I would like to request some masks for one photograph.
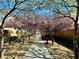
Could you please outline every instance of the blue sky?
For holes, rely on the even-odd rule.
[[[16,0],[10,0],[11,2],[10,1],[8,6],[7,1],[8,0],[2,0],[2,2],[0,4],[0,9],[2,9],[7,8],[5,9],[9,12],[12,8],[14,4],[14,1]],[[54,14],[55,13],[50,10],[46,8],[44,9],[38,10],[40,9],[33,9],[32,7],[32,11],[33,10],[35,14],[43,15],[47,15],[50,16]],[[28,8],[28,6],[31,1],[32,0],[28,0],[28,1],[19,6],[18,7],[22,9],[24,8]],[[61,11],[64,12],[62,11],[67,12],[66,8],[61,5],[58,6],[61,7]],[[16,14],[20,11],[18,10],[16,10],[15,9],[14,14]],[[2,15],[1,12],[0,15]],[[69,9],[71,9],[70,7]],[[41,0],[41,1],[42,1],[43,0]]]
[[[9,5],[7,4],[7,0],[2,0],[2,2],[0,3],[0,9],[4,9],[5,8],[7,9],[7,11],[11,10],[14,4],[13,3],[14,3],[14,0],[11,0],[11,2],[9,2]],[[35,10],[34,12],[37,14],[38,14],[40,15],[43,14],[44,15],[45,14],[51,15],[52,12],[50,10],[44,9],[44,10]],[[22,5],[20,5],[21,8],[24,8],[25,6],[27,6],[30,1],[30,0],[29,0],[29,2],[26,2],[26,4],[22,4]],[[18,10],[15,11],[16,13],[15,14],[18,12]],[[27,4],[27,5],[26,4]]]
[[[0,9],[5,8],[9,11],[10,10],[11,10],[14,4],[14,0],[10,0],[11,2],[10,1],[8,6],[7,0],[2,0],[2,2],[0,4]]]

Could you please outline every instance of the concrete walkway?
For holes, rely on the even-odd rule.
[[[35,35],[37,36],[36,37],[34,42],[27,52],[26,53],[24,57],[22,58],[25,59],[53,59],[48,52],[47,48],[45,47],[44,43],[38,42],[40,41],[40,37],[41,37],[40,33]]]

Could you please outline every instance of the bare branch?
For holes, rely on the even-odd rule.
[[[57,13],[58,15],[58,13],[64,16],[65,17],[67,17],[73,20],[74,21],[75,21],[73,17],[71,17],[70,13],[69,16],[64,14],[61,12],[55,7],[57,9],[55,10],[52,9],[50,4],[46,3],[48,8],[52,10],[52,11]],[[66,8],[66,5],[65,6]],[[67,10],[68,10],[68,9],[67,8]]]
[[[16,6],[20,4],[25,2],[26,1],[28,0],[21,1],[23,2],[18,3],[17,0],[15,0],[15,3],[13,8],[7,13],[3,19],[1,26],[3,27],[5,21],[9,14],[12,13],[16,8],[17,10]]]
[[[67,17],[71,19],[75,22],[74,18],[69,15],[69,16],[64,14],[61,12],[56,8],[57,12],[55,12],[61,14],[65,17]]]
[[[69,10],[68,7],[66,6],[69,5],[66,1],[66,4],[65,4],[65,1],[63,0],[64,2],[65,7],[68,10]],[[71,16],[71,14],[70,13],[68,13]],[[66,5],[67,4],[67,5]]]
[[[67,1],[63,0],[62,1],[66,4],[64,5],[66,6],[62,5],[63,6],[65,7],[65,6],[68,7],[72,7],[77,8],[77,6],[73,5],[69,5]],[[60,3],[55,1],[55,3],[59,4],[60,5],[62,4]]]
[[[17,6],[25,2],[26,1],[28,0],[23,0],[25,1],[22,1],[16,4]],[[17,2],[19,1],[14,0]]]

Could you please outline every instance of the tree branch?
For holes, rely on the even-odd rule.
[[[69,5],[67,1],[63,0],[62,1],[67,4],[65,4],[67,8],[68,7],[72,7],[77,8],[77,6],[73,5]],[[60,3],[55,1],[55,3],[59,4],[60,5],[62,4]],[[64,5],[61,6],[66,7]]]
[[[1,27],[3,27],[5,21],[9,14],[13,12],[16,8],[17,10],[17,7],[16,6],[26,1],[26,0],[23,1],[19,3],[18,4],[17,0],[15,0],[15,2],[14,6],[5,16],[2,21]]]
[[[58,14],[59,12],[61,14],[65,17],[67,17],[71,19],[75,22],[74,18],[69,15],[69,16],[64,14],[61,12],[56,8]]]
[[[74,21],[75,21],[73,17],[71,17],[70,13],[69,16],[64,14],[61,12],[55,7],[57,9],[55,10],[52,9],[50,4],[46,3],[48,6],[47,7],[52,10],[52,11],[57,13],[58,15],[58,13],[62,15],[64,16],[62,17],[67,17],[73,20]],[[65,6],[66,8],[66,5]]]

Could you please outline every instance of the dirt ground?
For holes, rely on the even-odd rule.
[[[5,45],[5,50],[4,48],[5,53],[4,54],[4,58],[2,59],[22,59],[25,54],[26,50],[27,52],[28,50],[32,44],[34,40],[33,36],[30,40],[27,40],[26,38],[25,44],[15,43],[12,45]],[[56,43],[55,41],[54,44],[48,43],[50,44],[46,45],[47,48],[50,54],[53,58],[54,59],[74,59],[74,55],[73,51],[66,48],[61,45]]]
[[[50,43],[47,45],[45,46],[47,47],[49,52],[52,57],[54,57],[54,59],[74,59],[74,55],[73,51],[61,45],[56,43],[55,41],[54,44],[50,44]]]
[[[29,41],[29,38],[26,38],[24,45],[22,42],[20,43],[15,42],[17,43],[12,43],[10,46],[8,43],[4,45],[3,54],[2,58],[0,58],[1,59],[22,59],[25,54],[26,50],[27,52],[34,40],[34,37],[31,37]]]

